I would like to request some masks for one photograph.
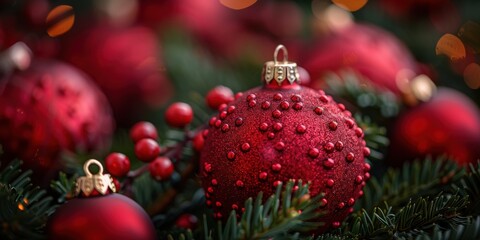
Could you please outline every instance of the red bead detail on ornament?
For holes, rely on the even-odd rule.
[[[235,99],[237,99],[243,96],[243,93],[241,92],[239,92],[235,94]]]
[[[267,135],[267,136],[269,139],[273,139],[275,136],[276,135],[272,132],[269,132]]]
[[[238,210],[238,208],[239,208],[237,204],[232,204],[231,208],[234,210]]]
[[[280,104],[280,108],[284,110],[288,110],[290,106],[290,104],[286,101],[282,101]]]
[[[335,161],[333,159],[329,158],[325,160],[324,159],[323,165],[324,167],[329,169],[333,168],[334,164],[335,166]]]
[[[248,152],[249,151],[251,147],[249,143],[243,143],[241,146],[241,151],[246,152]]]
[[[321,199],[320,207],[324,207],[328,204],[328,200],[324,198]]]
[[[354,124],[354,121],[351,119],[346,119],[345,122],[348,128],[353,128]]]
[[[252,100],[248,102],[248,106],[251,108],[255,107],[256,105],[256,101],[254,100]]]
[[[295,94],[291,96],[291,100],[294,102],[300,102],[302,101],[302,97],[298,94]]]
[[[235,120],[235,125],[237,126],[241,126],[242,125],[244,121],[243,118],[239,117]]]
[[[254,94],[249,94],[246,99],[247,101],[251,101],[256,99],[256,95]]]
[[[363,130],[361,128],[357,127],[358,128],[354,128],[356,129],[354,130],[357,137],[359,137],[359,138],[363,136]]]
[[[236,155],[233,151],[229,151],[227,154],[227,159],[233,161],[235,159]]]
[[[277,132],[282,130],[283,126],[282,124],[277,122],[278,123],[274,123],[273,126],[273,130]]]
[[[212,187],[208,187],[207,190],[208,193],[213,194],[214,193],[214,189]]]
[[[213,127],[215,124],[217,120],[217,118],[215,117],[211,117],[209,123],[209,125]]]
[[[323,112],[323,108],[321,107],[315,107],[314,111],[317,115],[321,115]]]
[[[365,180],[369,180],[370,178],[371,177],[369,172],[366,172],[364,175]]]
[[[282,100],[283,99],[283,95],[279,93],[277,93],[273,95],[273,100],[278,101]]]
[[[274,147],[277,151],[283,151],[285,148],[285,143],[280,141],[281,142],[277,142]]]
[[[341,111],[345,111],[346,109],[345,105],[340,103],[336,105],[338,106],[338,107]]]
[[[217,119],[215,123],[215,127],[219,128],[221,126],[222,122],[220,119]]]
[[[332,223],[332,228],[339,228],[341,225],[341,223],[337,221]]]
[[[318,98],[324,103],[328,103],[329,101],[328,97],[325,95],[323,95]]]
[[[355,202],[355,199],[353,198],[349,198],[347,202],[348,206],[353,206]]]
[[[306,126],[301,124],[296,127],[296,131],[297,133],[302,134],[306,132]]]
[[[361,189],[358,193],[358,196],[361,197],[365,194],[364,193]]]
[[[320,152],[317,148],[310,148],[308,152],[308,155],[312,158],[317,158],[319,156]]]
[[[326,152],[330,152],[329,153],[334,151],[334,144],[331,142],[327,142],[329,143],[326,143],[323,147]]]
[[[359,184],[362,183],[363,179],[364,178],[360,175],[358,175],[355,179],[355,183]]]
[[[344,202],[340,202],[337,206],[338,209],[343,209],[345,207],[345,203]]]
[[[222,121],[223,120],[227,117],[227,111],[222,111],[221,113],[220,111],[219,117]]]
[[[269,126],[268,125],[265,121],[264,123],[260,124],[259,129],[261,131],[267,131]]]
[[[336,121],[332,121],[328,123],[328,125],[329,129],[333,131],[337,130],[338,124]]]
[[[268,175],[267,172],[261,172],[259,175],[259,179],[262,180],[266,180]]]
[[[346,157],[347,162],[353,162],[355,158],[355,157],[354,153],[350,152],[349,152]]]
[[[272,170],[275,172],[279,172],[280,171],[282,167],[281,164],[280,164],[276,163],[278,164],[273,164],[272,166]]]
[[[277,110],[275,110],[272,112],[272,116],[275,118],[280,118],[282,115],[281,111]]]
[[[216,179],[212,179],[211,182],[211,183],[213,186],[217,186],[218,185],[218,181]]]
[[[330,188],[333,187],[333,186],[335,182],[333,179],[328,179],[326,182],[326,186]]]
[[[227,113],[230,114],[231,114],[235,111],[236,107],[232,105],[233,106],[229,106],[227,109]]]
[[[244,185],[243,181],[239,180],[237,180],[235,184],[237,187],[242,188],[244,187]]]
[[[364,171],[366,172],[370,171],[371,167],[369,163],[365,163],[364,166]]]
[[[343,142],[339,141],[338,140],[335,144],[335,149],[338,151],[342,151],[344,146]]]
[[[222,206],[221,202],[217,201],[215,204],[216,207],[222,207]]]
[[[210,173],[212,172],[212,165],[210,163],[206,163],[205,162],[204,167],[205,172]]]
[[[363,150],[363,155],[366,157],[370,156],[371,151],[370,150],[368,147],[364,147]]]
[[[273,187],[277,187],[278,185],[282,184],[282,181],[278,180],[276,181],[274,181],[273,186]]]
[[[271,104],[269,101],[264,101],[261,106],[262,109],[266,110],[270,108]]]
[[[222,111],[226,110],[227,106],[228,105],[224,103],[222,104],[218,107],[218,111]]]
[[[303,109],[303,103],[299,102],[295,103],[292,107],[293,109],[298,111],[302,109]]]
[[[228,124],[224,124],[221,129],[223,133],[224,132],[227,132],[230,128]]]

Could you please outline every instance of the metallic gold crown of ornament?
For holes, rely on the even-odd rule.
[[[103,174],[103,166],[99,161],[94,159],[90,159],[84,164],[83,168],[86,175],[78,178],[76,182],[75,195],[82,193],[86,196],[88,196],[94,191],[92,190],[96,190],[103,195],[107,194],[109,189],[113,192],[116,192],[116,188],[112,178],[109,174]],[[99,166],[99,170],[97,174],[92,174],[88,168],[93,164]]]
[[[288,52],[284,45],[278,45],[274,53],[274,61],[269,61],[264,64],[263,77],[267,84],[274,80],[276,81],[279,86],[286,80],[291,84],[295,82],[300,82],[299,75],[296,62],[288,62]],[[277,58],[280,50],[284,51],[283,52],[283,61],[278,61]]]

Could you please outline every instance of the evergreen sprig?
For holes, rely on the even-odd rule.
[[[363,130],[364,134],[364,138],[366,142],[367,146],[371,151],[369,159],[376,160],[381,160],[383,159],[388,146],[390,142],[386,135],[387,132],[386,127],[378,125],[372,121],[370,117],[361,115],[360,113],[355,114],[355,119],[357,123]]]
[[[48,217],[54,211],[55,207],[53,203],[53,198],[47,195],[46,191],[33,185],[30,179],[31,171],[22,171],[20,168],[22,162],[18,160],[14,160],[10,164],[6,165],[0,173],[0,225],[2,228],[0,235],[0,239],[44,239],[43,231]]]

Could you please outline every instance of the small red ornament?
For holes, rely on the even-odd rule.
[[[217,110],[221,104],[227,104],[231,102],[234,98],[232,90],[230,88],[223,86],[218,86],[213,89],[209,91],[206,97],[206,101],[208,106],[212,109]]]
[[[306,182],[311,182],[310,189],[312,197],[324,191],[326,204],[322,207],[327,213],[318,220],[326,224],[317,231],[322,232],[339,223],[349,214],[348,208],[338,208],[342,204],[347,204],[359,198],[366,173],[364,157],[365,144],[362,131],[355,123],[348,111],[341,107],[322,91],[317,91],[298,85],[298,73],[295,63],[284,61],[280,62],[276,59],[279,50],[283,50],[285,60],[287,54],[284,46],[278,46],[274,56],[276,61],[266,63],[263,72],[264,86],[249,90],[228,105],[225,109],[234,106],[235,110],[222,118],[222,111],[210,125],[200,160],[200,175],[203,187],[208,194],[206,199],[214,204],[210,204],[217,218],[227,219],[232,209],[236,210],[242,208],[246,199],[255,196],[262,191],[265,197],[273,194],[277,185],[293,179],[301,179]]]
[[[156,128],[152,123],[148,122],[138,122],[131,128],[130,133],[130,137],[134,143],[138,142],[140,140],[145,138],[149,138],[154,140],[158,140],[158,133]]]
[[[121,153],[112,153],[107,156],[105,161],[106,167],[108,171],[112,176],[117,177],[122,177],[126,176],[126,175],[130,169],[130,161],[127,156]]]
[[[198,132],[194,137],[192,141],[192,144],[195,151],[199,152],[203,149],[204,145],[205,137],[204,139],[203,132]]]
[[[366,78],[368,82],[381,89],[387,89],[397,94],[401,93],[397,85],[396,79],[398,74],[403,70],[407,70],[418,74],[418,67],[414,59],[407,48],[393,35],[379,28],[368,25],[354,24],[350,26],[331,33],[323,38],[318,40],[313,48],[307,50],[307,56],[301,64],[310,74],[311,82],[307,85],[315,89],[322,89],[325,85],[325,78],[328,73],[333,72],[340,72],[343,70],[352,70],[357,73]]]
[[[62,54],[65,59],[89,74],[105,93],[112,106],[117,122],[121,125],[129,125],[136,121],[147,106],[157,108],[163,104],[171,96],[172,87],[163,70],[163,62],[160,57],[160,49],[157,36],[150,29],[139,26],[135,26],[122,28],[99,22],[88,24],[92,26],[76,32],[69,33],[70,39],[66,41]]]
[[[165,180],[169,179],[174,171],[174,166],[172,162],[169,158],[165,157],[157,157],[155,160],[150,163],[149,164],[148,168],[150,173],[153,178],[159,181],[161,180]]]
[[[190,124],[193,119],[193,111],[189,104],[181,102],[177,102],[172,104],[167,108],[167,109],[165,113],[165,117],[167,124],[173,127],[182,128]]]
[[[48,238],[52,240],[69,239],[73,240],[88,239],[106,240],[117,239],[127,239],[152,240],[156,238],[154,227],[149,217],[142,208],[134,201],[123,195],[108,192],[115,192],[116,189],[111,178],[108,174],[102,175],[102,166],[97,160],[88,160],[84,167],[87,176],[78,179],[76,191],[77,195],[82,194],[86,197],[80,197],[70,200],[58,208],[48,221],[47,226]],[[100,169],[99,173],[94,175],[88,170],[88,166],[92,164],[98,165]],[[91,196],[92,191],[96,191],[98,196]]]
[[[389,154],[387,157],[392,165],[400,165],[407,161],[418,159],[423,159],[427,156],[434,156],[446,155],[451,157],[461,164],[476,163],[480,157],[480,112],[473,102],[461,93],[448,89],[441,89],[427,102],[421,103],[401,115],[394,126],[391,133],[391,140]]]
[[[150,162],[154,160],[160,153],[160,147],[157,142],[151,139],[147,138],[146,138],[139,141],[135,144],[134,151],[137,158],[141,161],[146,162]]]
[[[29,68],[23,71],[17,71],[3,80],[4,85],[0,97],[0,141],[5,152],[2,156],[5,160],[17,157],[23,159],[26,167],[40,170],[35,172],[47,179],[60,167],[59,154],[63,151],[85,151],[89,152],[103,150],[109,146],[114,126],[111,110],[105,97],[102,93],[88,77],[77,69],[66,64],[56,61],[34,59]]]

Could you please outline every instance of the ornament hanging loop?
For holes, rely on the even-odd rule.
[[[84,171],[87,175],[88,177],[92,177],[93,175],[90,171],[90,169],[89,169],[92,164],[95,165],[97,165],[99,169],[98,173],[95,175],[103,175],[103,167],[101,163],[98,160],[94,159],[90,159],[85,163],[83,167]]]
[[[279,61],[278,60],[278,55],[280,50],[282,50],[283,54],[283,61],[284,63],[288,62],[288,52],[285,46],[280,44],[280,45],[277,46],[274,52],[274,62],[276,65]]]

